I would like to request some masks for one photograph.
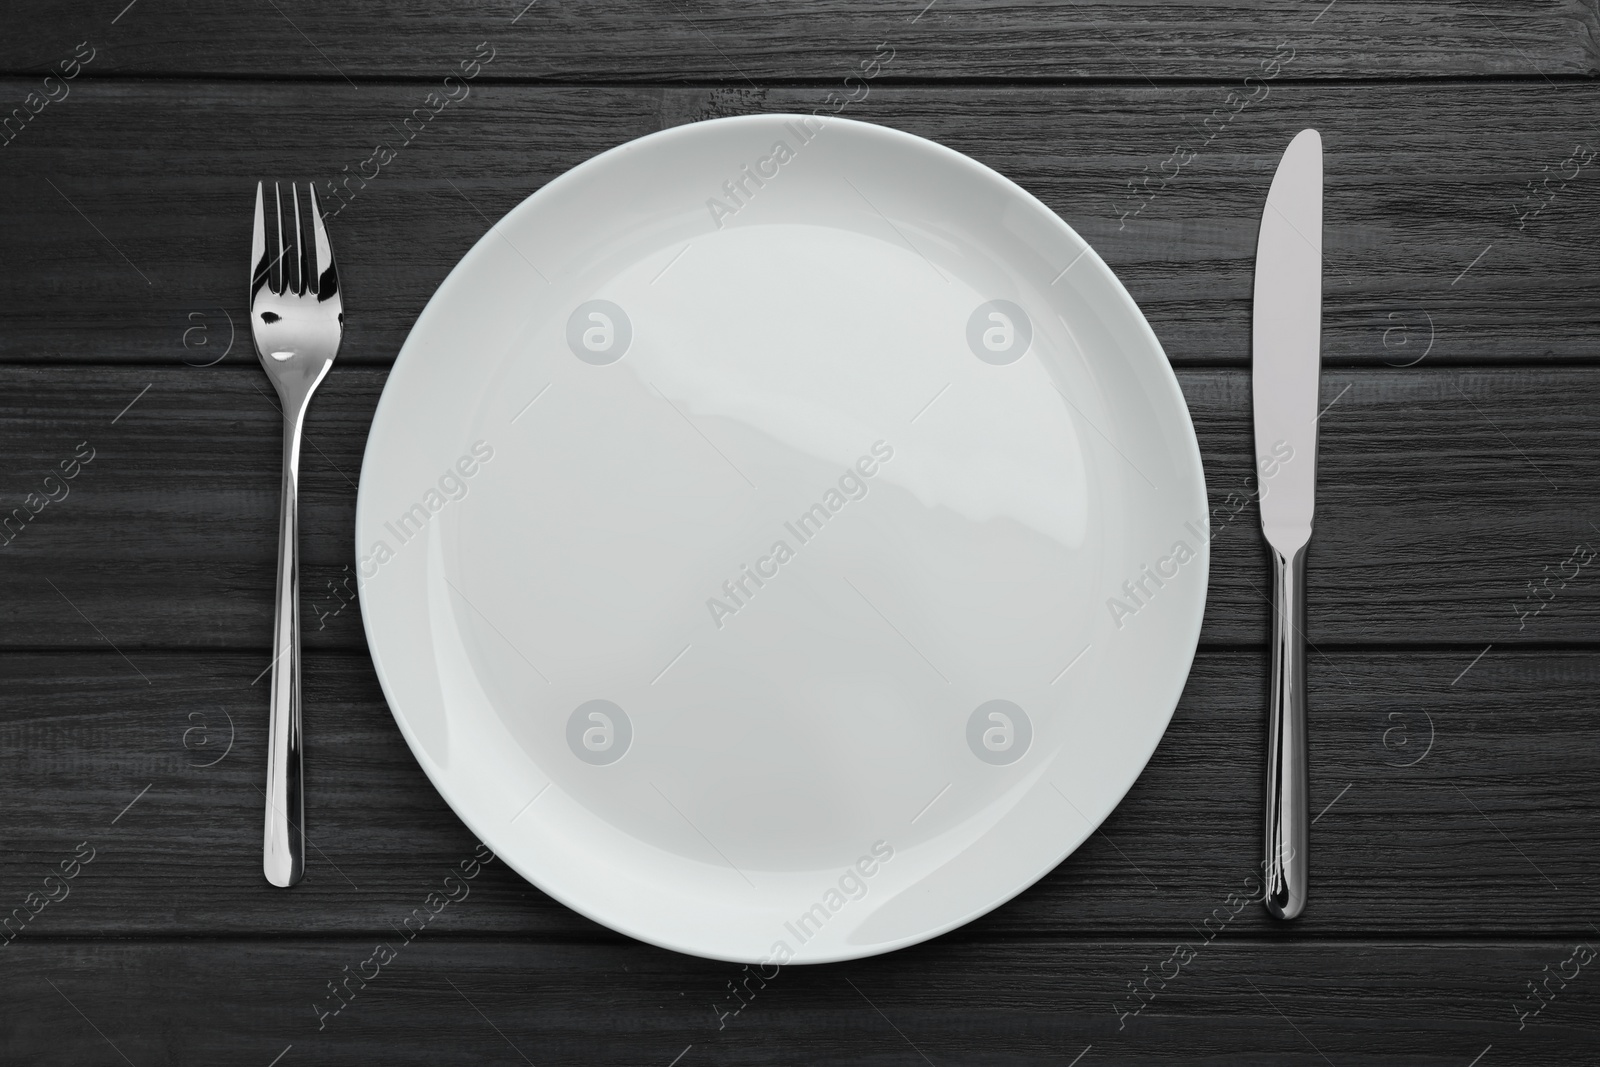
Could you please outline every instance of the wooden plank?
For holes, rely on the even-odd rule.
[[[847,965],[750,970],[630,944],[584,945],[459,941],[428,929],[406,944],[390,933],[362,940],[172,941],[13,946],[0,982],[11,1008],[0,1046],[8,1062],[39,1064],[135,1063],[432,1064],[447,1062],[626,1064],[1041,1064],[1100,1063],[1256,1065],[1359,1063],[1548,1065],[1591,1062],[1600,1004],[1594,988],[1594,933],[1534,942],[1453,943],[1389,941],[1318,944],[1218,938],[1208,944],[1167,940],[969,943],[953,939]],[[1535,1016],[1526,983],[1562,973],[1547,985],[1555,994]],[[1137,1016],[1126,986],[1148,975],[1155,995]],[[349,974],[347,999],[336,999],[328,984]]]
[[[1599,477],[1581,444],[1594,438],[1588,411],[1600,401],[1600,368],[1558,368],[1536,373],[1422,366],[1413,369],[1331,369],[1324,374],[1317,531],[1310,562],[1308,636],[1315,643],[1463,644],[1594,641],[1600,636],[1600,584],[1572,555],[1578,544],[1600,545],[1600,515],[1593,507]],[[13,459],[0,487],[0,514],[9,517],[86,440],[96,456],[68,486],[70,496],[43,509],[1,548],[13,564],[0,569],[0,647],[183,647],[266,648],[270,642],[281,423],[269,385],[256,366],[210,368],[0,366],[0,451]],[[307,647],[362,649],[364,644],[352,586],[354,506],[366,436],[386,371],[337,365],[312,406],[303,466],[303,606]],[[1211,496],[1212,572],[1202,641],[1213,645],[1266,642],[1269,578],[1256,510],[1250,501],[1252,445],[1248,371],[1196,368],[1179,372],[1199,438]]]
[[[126,651],[0,655],[7,693],[0,733],[6,768],[0,786],[0,905],[16,907],[83,841],[97,852],[66,898],[34,916],[9,952],[38,938],[150,935],[382,934],[477,844],[429,784],[396,729],[365,655],[311,653],[305,674],[310,853],[306,880],[289,893],[270,887],[259,873],[266,714],[265,656]],[[1600,658],[1589,652],[1503,652],[1498,648],[1475,663],[1473,650],[1420,653],[1338,652],[1311,660],[1313,901],[1292,932],[1301,939],[1379,934],[1567,936],[1594,919],[1588,885],[1600,872],[1595,796],[1600,774],[1592,755],[1600,741]],[[1231,894],[1246,894],[1258,861],[1267,661],[1259,653],[1202,652],[1170,729],[1143,776],[1100,832],[1035,887],[970,927],[964,937],[1186,935]],[[545,896],[501,864],[490,864],[448,924],[453,934],[611,937]],[[1280,936],[1286,930],[1252,905],[1230,919],[1230,934]]]
[[[847,3],[841,0],[758,10],[727,0],[641,5],[613,1],[576,5],[515,0],[491,9],[443,7],[405,0],[374,9],[320,7],[298,0],[263,6],[219,7],[195,1],[62,14],[42,0],[12,3],[0,71],[40,71],[86,37],[97,47],[91,74],[320,78],[352,93],[357,80],[376,77],[440,78],[484,40],[496,49],[490,70],[498,77],[576,81],[714,81],[743,86],[776,79],[842,79],[881,40],[896,48],[894,75],[919,78],[1239,78],[1255,69],[1255,57],[1286,41],[1297,50],[1295,74],[1301,77],[1357,77],[1585,74],[1595,70],[1597,18],[1582,0],[1542,0],[1505,12],[1463,0],[1436,3],[1345,0],[1336,4],[1273,0],[1139,2],[1032,0],[979,4],[934,0]]]
[[[1600,188],[1600,158],[1576,163],[1600,147],[1600,86],[1529,83],[1334,85],[1262,84],[1263,99],[1231,117],[1226,86],[876,87],[842,114],[932,137],[998,169],[1046,202],[1091,242],[1137,298],[1175,364],[1244,365],[1248,358],[1253,249],[1268,180],[1288,139],[1306,124],[1322,129],[1327,147],[1325,357],[1330,364],[1403,366],[1419,360],[1503,364],[1600,358],[1600,213],[1583,210]],[[207,364],[232,347],[224,362],[254,362],[242,315],[251,196],[256,179],[316,179],[336,216],[330,224],[347,284],[348,327],[341,363],[389,363],[436,285],[496,218],[555,176],[605,149],[661,128],[718,115],[817,109],[828,87],[749,89],[558,88],[477,83],[407,144],[399,125],[426,97],[423,85],[362,85],[90,81],[86,77],[0,151],[9,194],[0,207],[0,286],[19,296],[0,309],[0,360],[15,362],[150,362]],[[359,172],[377,143],[399,148],[375,180],[350,178],[342,208],[327,186]],[[261,137],[262,115],[296,115],[294,138]]]

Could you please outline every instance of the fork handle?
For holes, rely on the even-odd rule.
[[[305,404],[284,404],[285,413],[274,634],[274,659],[271,665],[270,718],[263,863],[266,879],[275,886],[290,887],[302,879],[304,868],[304,819],[300,623],[298,588],[298,468]]]
[[[1305,544],[1288,553],[1271,548],[1274,576],[1271,694],[1268,715],[1263,880],[1263,901],[1270,914],[1279,919],[1294,919],[1305,907],[1308,879],[1308,761],[1304,623],[1305,615]]]

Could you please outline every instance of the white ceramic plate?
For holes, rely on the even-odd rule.
[[[544,186],[487,233],[438,289],[402,350],[374,419],[362,474],[357,523],[364,621],[384,693],[417,759],[454,810],[503,859],[553,898],[620,932],[679,951],[740,962],[820,962],[872,955],[929,938],[993,909],[1047,873],[1094,830],[1135,781],[1167,726],[1196,649],[1207,579],[1203,469],[1184,401],[1155,335],[1102,259],[1040,201],[980,163],[919,137],[864,123],[774,115],[715,120],[658,132],[600,155]]]

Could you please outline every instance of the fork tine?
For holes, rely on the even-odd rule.
[[[312,220],[311,224],[314,246],[314,263],[315,271],[314,290],[320,301],[337,290],[337,273],[334,255],[325,228],[313,184],[308,183],[308,195]]]
[[[274,267],[273,276],[277,283],[273,287],[275,293],[281,294],[287,291],[288,276],[287,278],[288,266],[286,262],[284,238],[281,190],[279,184],[274,182],[278,241],[278,252]]]
[[[296,283],[294,291],[297,295],[305,295],[310,284],[310,254],[305,242],[305,236],[302,229],[301,208],[298,190],[298,183],[291,183],[291,189],[294,200],[295,224],[295,241]]]
[[[259,289],[265,275],[267,266],[265,258],[266,245],[264,211],[263,183],[258,181],[252,234],[251,255],[251,296]]]

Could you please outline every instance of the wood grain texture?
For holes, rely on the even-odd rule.
[[[94,75],[241,76],[332,80],[440,76],[481,40],[493,42],[497,77],[571,81],[712,81],[745,86],[776,79],[840,79],[880,40],[894,44],[901,78],[1228,78],[1250,73],[1253,55],[1287,39],[1306,56],[1295,73],[1302,77],[1555,76],[1594,72],[1600,16],[1585,0],[1543,0],[1511,6],[1473,2],[1242,0],[1221,4],[1190,0],[1011,0],[1005,3],[911,0],[754,5],[725,0],[571,3],[512,0],[489,6],[462,7],[409,0],[321,7],[299,0],[269,4],[146,3],[125,12],[126,0],[102,0],[64,15],[42,0],[11,3],[0,71],[37,71],[85,37],[100,49],[90,69]]]
[[[0,519],[87,441],[96,458],[0,551],[0,909],[22,908],[81,841],[97,851],[69,892],[0,942],[0,1064],[734,1064],[1410,1064],[1447,1067],[1592,1063],[1600,1018],[1600,960],[1571,973],[1577,943],[1600,948],[1594,887],[1600,874],[1600,595],[1562,562],[1600,537],[1593,413],[1600,396],[1600,163],[1567,175],[1573,154],[1600,150],[1600,6],[1592,0],[1230,0],[910,0],[453,5],[404,0],[350,5],[14,0],[0,24],[0,342]],[[842,114],[936,139],[1010,176],[1088,238],[1142,307],[1178,371],[1202,446],[1217,535],[1201,650],[1166,738],[1126,800],[1072,857],[1008,905],[934,942],[870,961],[786,971],[733,997],[740,968],[658,951],[588,922],[496,862],[411,945],[394,930],[477,844],[425,778],[397,731],[366,653],[358,611],[330,588],[350,562],[362,449],[388,366],[438,283],[495,220],[545,183],[601,151],[660,129],[721,115],[812,110],[865,90]],[[1290,136],[1319,127],[1327,149],[1323,398],[1317,539],[1310,564],[1312,900],[1304,919],[1281,925],[1250,904],[1206,935],[1257,866],[1266,683],[1267,574],[1253,505],[1234,510],[1250,469],[1249,332],[1254,243],[1269,177]],[[259,867],[279,418],[242,326],[250,195],[256,180],[315,180],[327,198],[350,309],[344,351],[312,410],[303,469],[310,853],[307,881],[288,893],[265,885]],[[412,139],[399,126],[482,41],[494,59]],[[328,983],[358,970],[381,940],[402,954],[334,1017]],[[39,105],[46,75],[86,40],[96,52],[65,98]],[[399,152],[344,205],[326,193],[382,143]],[[894,57],[864,83],[844,80],[890,48]]]
[[[272,888],[259,873],[266,709],[263,655],[98,652],[0,655],[7,697],[1,733],[0,811],[5,811],[0,906],[15,908],[80,841],[98,851],[65,900],[44,908],[11,947],[62,936],[383,934],[475,847],[475,840],[429,784],[399,735],[365,655],[312,653],[305,675],[309,834],[307,879],[290,893]],[[1591,888],[1600,874],[1600,768],[1592,758],[1600,739],[1600,657],[1582,652],[1501,653],[1498,649],[1471,666],[1474,652],[1337,652],[1312,659],[1310,679],[1313,826],[1313,902],[1291,929],[1251,905],[1230,922],[1230,934],[1297,939],[1356,936],[1581,936],[1597,917]],[[1038,885],[957,935],[979,940],[1040,934],[1184,936],[1232,894],[1249,894],[1258,854],[1267,662],[1259,653],[1210,652],[1200,655],[1172,724],[1145,773],[1099,833]],[[452,934],[616,938],[494,863],[448,922]]]
[[[327,983],[356,973],[380,940],[137,942],[12,947],[0,981],[9,1009],[0,1055],[32,1067],[113,1063],[196,1065],[232,1063],[300,1065],[486,1063],[837,1065],[1067,1065],[1073,1063],[1221,1065],[1467,1065],[1490,1049],[1485,1065],[1591,1064],[1600,1004],[1593,961],[1578,974],[1518,1030],[1518,1011],[1530,1010],[1526,982],[1564,968],[1569,975],[1596,937],[1513,943],[1440,944],[1387,941],[1271,943],[1217,937],[1161,987],[1161,964],[1173,958],[1175,940],[942,942],[852,964],[769,970],[735,1000],[729,984],[747,980],[738,967],[684,958],[643,946],[460,942],[426,931],[395,949],[390,963],[349,980],[350,1000],[335,1001]],[[1157,995],[1139,1015],[1119,1016],[1133,1002],[1126,986],[1148,974]],[[337,1015],[319,1015],[328,1003],[347,1003]]]
[[[1496,645],[1600,641],[1600,579],[1566,560],[1580,542],[1600,547],[1600,475],[1577,443],[1592,439],[1592,406],[1600,403],[1600,368],[1555,368],[1542,372],[1422,366],[1328,371],[1324,373],[1316,537],[1309,565],[1309,639],[1315,644]],[[266,648],[270,643],[281,420],[269,385],[257,366],[96,368],[0,367],[0,449],[12,459],[0,482],[0,516],[9,517],[84,440],[97,452],[59,503],[48,504],[0,550],[0,647]],[[354,507],[367,431],[387,372],[380,368],[336,367],[310,409],[302,479],[303,612],[307,647],[364,649],[354,594]],[[1248,502],[1253,451],[1248,371],[1197,368],[1179,373],[1200,442],[1212,504],[1212,567],[1202,642],[1213,645],[1263,644],[1267,637],[1269,578],[1256,508]],[[1110,447],[1086,433],[1091,450]]]
[[[1292,134],[1308,124],[1322,129],[1327,152],[1324,356],[1329,365],[1403,366],[1418,361],[1501,364],[1600,360],[1600,162],[1561,165],[1577,150],[1600,152],[1600,86],[1590,84],[1306,85],[1272,82],[1260,102],[1227,119],[1229,86],[874,87],[842,114],[931,137],[994,167],[1043,200],[1090,241],[1134,295],[1176,365],[1246,365],[1255,238],[1271,172]],[[817,109],[828,89],[561,88],[476,84],[463,102],[447,106],[407,145],[400,124],[425,99],[426,86],[209,82],[79,82],[68,99],[46,108],[0,155],[9,194],[0,209],[0,361],[207,364],[232,347],[223,362],[255,361],[242,327],[251,199],[257,179],[316,180],[334,217],[329,225],[346,281],[348,324],[340,365],[390,363],[435,287],[491,223],[546,182],[602,150],[665,127],[718,115]],[[396,149],[396,158],[368,183],[351,176],[342,208],[326,187],[357,173],[379,142]],[[297,115],[294,139],[261,137],[264,115]],[[1525,217],[1532,182],[1549,205]],[[30,83],[13,79],[0,87],[21,95]]]

